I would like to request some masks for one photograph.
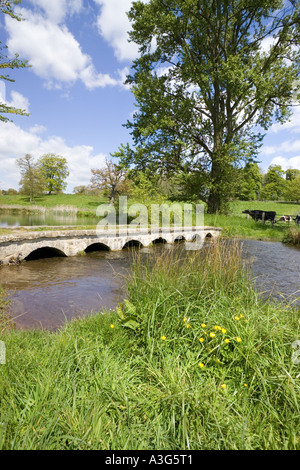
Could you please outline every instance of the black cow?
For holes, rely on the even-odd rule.
[[[257,221],[258,220],[262,220],[263,222],[263,224],[266,220],[270,220],[272,224],[273,227],[275,222],[276,213],[275,211],[271,211],[253,210],[246,210],[242,212],[251,216],[253,220]]]
[[[300,223],[300,214],[298,214],[295,219],[294,219],[297,225],[299,225]]]

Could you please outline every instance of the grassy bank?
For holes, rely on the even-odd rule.
[[[241,212],[246,209],[276,210],[278,219],[282,215],[295,215],[300,212],[300,205],[290,203],[274,201],[234,201],[230,203],[230,211],[228,215],[213,215],[205,214],[204,221],[205,225],[212,225],[222,227],[222,237],[230,237],[250,238],[264,240],[282,241],[284,239],[293,241],[294,237],[287,237],[289,230],[289,225],[280,222],[275,224],[274,229],[268,221],[265,225],[260,222],[256,222]],[[30,206],[28,197],[20,195],[4,196],[0,196],[0,209],[6,208],[11,211],[14,206],[16,212],[20,211],[57,210],[64,212],[75,212],[80,216],[95,216],[96,210],[99,205],[108,202],[107,198],[100,196],[59,194],[61,195],[48,195],[36,197],[34,202],[34,206]],[[136,202],[128,198],[128,206]],[[292,222],[291,226],[295,226],[294,222]],[[179,203],[182,207],[184,203]],[[169,200],[168,204],[172,204]]]
[[[151,265],[142,265],[136,259],[133,276],[128,283],[128,300],[115,311],[71,322],[57,333],[42,331],[10,331],[0,336],[6,345],[6,365],[1,365],[0,386],[0,448],[5,449],[256,449],[300,449],[299,400],[299,366],[292,362],[292,342],[300,338],[298,313],[289,307],[260,302],[245,276],[238,245],[212,244],[207,251],[193,252],[183,260],[179,251],[171,250],[151,261]]]

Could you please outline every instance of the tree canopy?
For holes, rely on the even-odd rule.
[[[22,176],[20,182],[20,189],[21,193],[25,194],[30,196],[30,202],[33,202],[34,195],[41,194],[45,187],[45,182],[42,174],[40,169],[38,165],[30,154],[26,154],[24,158],[19,158],[16,163],[20,170]]]
[[[127,187],[126,172],[124,168],[120,167],[109,160],[106,160],[104,168],[96,169],[92,169],[91,185],[92,189],[97,189],[107,191],[111,206],[114,205],[115,199],[117,195],[126,190]]]
[[[17,53],[13,58],[8,58],[5,52],[6,52],[7,47],[2,45],[0,40],[0,70],[1,68],[0,80],[5,80],[11,82],[16,81],[9,77],[11,76],[2,74],[2,69],[16,69],[28,67],[28,64],[26,60],[20,60]],[[22,21],[20,17],[14,13],[13,4],[18,4],[22,0],[0,0],[0,12],[8,15],[18,21]],[[13,107],[8,105],[3,102],[0,102],[0,121],[8,122],[8,117],[2,114],[9,114],[28,115],[25,110]]]
[[[123,147],[121,161],[125,164],[140,170],[147,169],[173,175],[176,171],[201,174],[196,195],[208,203],[208,212],[220,211],[232,193],[232,170],[240,161],[255,162],[264,133],[275,120],[282,123],[291,116],[293,100],[300,90],[299,80],[299,2],[290,0],[150,0],[146,3],[135,1],[128,15],[132,23],[131,40],[138,44],[140,54],[133,64],[133,73],[127,78],[135,97],[138,110],[134,113],[133,120],[125,125],[131,130],[134,148]]]
[[[69,174],[66,158],[60,156],[53,153],[49,153],[42,156],[38,161],[39,167],[45,183],[45,186],[49,194],[53,192],[59,192],[66,188],[67,183],[65,181],[65,180]]]

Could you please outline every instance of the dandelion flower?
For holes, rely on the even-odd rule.
[[[222,384],[221,387],[221,388],[225,390],[226,388],[226,384]]]
[[[183,322],[186,322],[187,320],[187,318],[185,316],[183,319]]]
[[[204,365],[201,361],[199,364],[200,369],[201,368],[205,367],[204,366]]]
[[[217,325],[213,327],[215,328],[213,329],[217,330],[221,330],[221,327]]]
[[[227,344],[231,342],[230,341],[227,337],[225,340],[226,345]]]
[[[240,318],[243,318],[245,316],[242,314],[240,314]]]
[[[242,341],[240,337],[236,337],[236,341],[240,343]]]
[[[247,383],[244,383],[244,387],[247,387],[248,386]]]
[[[212,338],[214,338],[216,336],[215,333],[211,332],[209,336]]]
[[[192,328],[191,327],[190,323],[187,323],[186,327],[188,328]]]
[[[202,323],[201,326],[202,328],[206,328],[206,324],[204,323]]]
[[[114,326],[113,324],[112,324],[110,324],[110,328],[112,328],[113,330]]]
[[[166,336],[162,336],[161,338],[162,340],[166,340]]]
[[[234,318],[235,320],[239,320],[241,318],[239,316],[235,316]]]
[[[221,330],[223,334],[225,334],[227,330],[224,328],[221,329]]]
[[[202,337],[198,340],[202,343],[204,340],[204,338]]]

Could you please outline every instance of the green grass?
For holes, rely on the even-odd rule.
[[[180,251],[173,250],[151,259],[151,264],[142,264],[136,259],[132,278],[128,279],[128,299],[115,311],[75,320],[56,333],[44,331],[7,331],[0,336],[6,346],[6,365],[0,365],[0,448],[5,449],[105,449],[124,450],[147,449],[151,450],[222,449],[300,449],[299,366],[292,362],[292,343],[300,337],[299,311],[284,305],[274,305],[260,301],[243,270],[239,248],[235,243],[212,244],[209,249],[182,257]]]
[[[48,209],[52,209],[58,206],[65,206],[69,207],[72,206],[78,209],[82,209],[89,210],[95,212],[98,205],[108,202],[108,198],[103,196],[87,195],[58,194],[56,195],[48,195],[38,196],[34,197],[34,201],[33,204],[30,204],[29,196],[19,195],[0,195],[0,206],[8,205],[12,205],[26,207],[30,207],[34,206],[43,207]]]
[[[252,239],[278,241],[287,240],[293,243],[294,237],[288,237],[289,229],[289,225],[281,222],[275,223],[274,229],[268,221],[263,225],[260,221],[256,222],[241,212],[246,209],[251,209],[272,210],[277,212],[277,220],[282,215],[295,215],[300,212],[300,205],[288,202],[270,201],[234,201],[230,203],[230,211],[228,215],[213,215],[205,214],[204,223],[208,225],[218,226],[222,228],[222,237],[229,237],[252,238]],[[64,211],[72,210],[72,207],[76,210],[78,215],[94,216],[97,208],[100,204],[107,203],[108,199],[102,196],[78,195],[61,194],[57,195],[48,195],[36,197],[34,203],[31,209],[38,208],[53,209],[58,207]],[[17,207],[17,210],[29,208],[29,197],[18,195],[11,196],[0,196],[0,206]],[[128,207],[137,201],[128,198]],[[184,203],[180,202],[176,204],[180,204],[183,208]],[[296,225],[292,221],[291,226]],[[169,200],[165,202],[172,204]],[[7,228],[6,231],[0,233],[7,233]]]

